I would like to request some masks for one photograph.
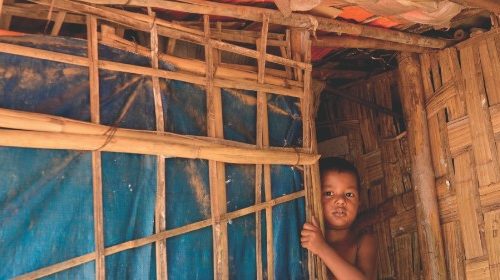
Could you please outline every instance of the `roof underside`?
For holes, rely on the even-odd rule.
[[[286,34],[286,30],[297,21],[306,22],[307,27],[313,31],[312,61],[315,67],[314,75],[316,79],[329,80],[334,84],[341,84],[373,75],[394,68],[394,59],[395,51],[402,50],[421,52],[435,48],[441,48],[454,43],[453,39],[464,40],[470,32],[477,32],[476,28],[487,29],[491,27],[490,12],[485,9],[470,6],[470,0],[453,0],[449,1],[427,0],[297,0],[259,0],[255,1],[241,0],[220,0],[216,2],[195,0],[165,1],[161,0],[153,1],[132,0],[127,2],[111,0],[89,0],[81,2],[111,5],[116,8],[147,14],[149,5],[159,18],[194,28],[201,28],[203,24],[203,15],[193,10],[184,10],[182,5],[190,5],[208,11],[214,29],[240,32],[241,44],[245,44],[244,36],[251,37],[251,32],[260,31],[261,22],[244,13],[254,8],[257,13],[269,11],[280,12],[285,24],[274,24],[271,16],[269,31],[276,34]],[[54,28],[57,24],[58,6],[49,0],[35,0],[30,2],[25,0],[3,0],[0,28],[25,33],[39,33],[54,34]],[[63,17],[63,23],[56,34],[64,36],[85,37],[85,19],[81,13],[69,11]],[[384,40],[393,40],[384,34],[377,34],[377,29],[364,30],[363,26],[368,26],[419,34],[434,38],[448,39],[442,46],[421,39],[395,42],[387,44]],[[130,40],[141,41],[140,34],[123,29],[124,36]],[[474,1],[484,8],[497,9],[494,0]],[[355,23],[355,26],[345,26],[346,32],[333,32],[337,23]],[[234,9],[229,7],[239,7],[243,10],[232,13],[223,11]],[[221,11],[217,11],[218,5],[231,5],[222,7]],[[358,41],[366,36],[370,41]],[[394,38],[399,40],[400,34],[395,34]],[[324,19],[330,19],[336,22],[325,22]],[[33,3],[43,4],[34,8]],[[289,19],[293,24],[286,24]],[[279,48],[274,51],[279,54]]]

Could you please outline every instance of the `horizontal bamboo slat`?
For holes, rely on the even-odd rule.
[[[163,133],[159,135],[153,132],[130,130],[110,127],[52,116],[40,114],[22,112],[4,109],[0,109],[0,127],[9,128],[0,130],[0,145],[16,147],[83,150],[90,151],[99,150],[115,152],[133,153],[170,156],[189,158],[197,158],[231,163],[250,164],[276,164],[307,165],[315,163],[320,156],[299,152],[284,151],[277,148],[269,148],[255,149],[211,143],[203,140],[170,133]]]

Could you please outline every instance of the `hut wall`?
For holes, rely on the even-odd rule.
[[[443,237],[448,279],[500,279],[500,182],[499,158],[500,122],[500,30],[496,29],[468,40],[454,47],[420,56],[433,165],[435,173],[441,228]],[[349,149],[337,149],[336,154],[350,159],[356,163],[362,176],[362,198],[363,208],[359,221],[360,225],[371,225],[377,235],[379,247],[378,279],[417,279],[421,277],[413,193],[410,178],[410,166],[403,123],[388,115],[346,99],[336,97],[323,100],[318,116],[318,136],[320,144],[327,139],[335,138],[340,147],[347,145]],[[344,92],[381,106],[397,111],[392,105],[397,104],[398,79],[394,73],[386,73],[362,82],[340,89]]]
[[[178,56],[193,57],[193,50],[183,50],[181,43],[173,56],[157,52],[158,26],[151,28],[151,50],[112,35],[97,36],[97,25],[101,20],[88,16],[88,41],[69,38],[30,35],[0,38],[0,175],[5,179],[0,185],[0,272],[0,278],[36,279],[44,277],[78,279],[275,279],[325,279],[319,261],[300,246],[300,231],[305,220],[320,212],[314,198],[319,175],[316,161],[310,59],[306,55],[296,60],[268,55],[265,40],[259,46],[259,52],[226,44],[249,56],[258,56],[258,69],[232,70],[229,64],[220,64],[210,39],[203,39],[204,60],[182,59]],[[266,61],[269,57],[290,68],[298,78],[287,79],[267,73]],[[206,16],[204,33],[209,34],[209,20]],[[267,24],[263,25],[262,38],[267,38]],[[310,54],[310,41],[306,38],[307,46],[303,51]]]

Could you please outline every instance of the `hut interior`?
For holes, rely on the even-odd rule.
[[[377,279],[500,279],[500,49],[500,2],[496,0],[99,0],[0,0],[0,177],[0,279],[330,279],[323,260],[300,246],[301,225],[318,217],[323,231],[319,157],[343,157],[354,163],[360,172],[360,210],[355,226],[373,230],[377,244]]]

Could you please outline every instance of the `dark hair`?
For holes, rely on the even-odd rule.
[[[319,162],[320,166],[320,172],[322,176],[325,172],[331,171],[341,173],[347,173],[351,174],[356,178],[357,186],[358,190],[360,187],[360,182],[361,182],[359,174],[357,168],[350,162],[342,158],[336,157],[330,157],[326,158],[321,158]]]

